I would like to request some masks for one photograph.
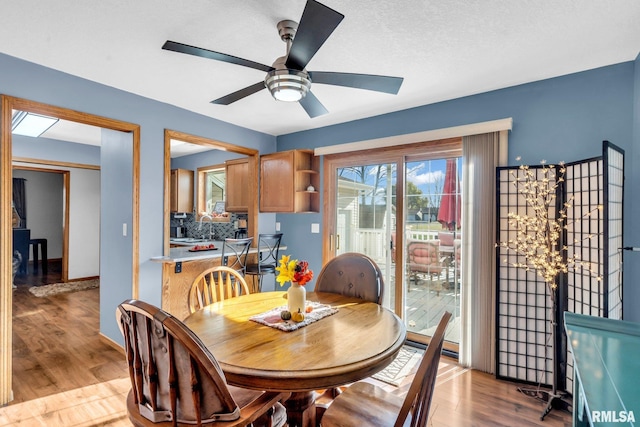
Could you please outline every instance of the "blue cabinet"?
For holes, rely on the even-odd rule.
[[[573,426],[635,426],[640,422],[640,341],[640,324],[631,322],[565,312],[565,326],[569,345],[574,357]]]

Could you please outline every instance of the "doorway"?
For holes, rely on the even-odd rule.
[[[132,283],[131,295],[134,299],[138,296],[139,198],[140,129],[137,125],[18,98],[2,95],[2,129],[0,145],[0,172],[3,185],[0,194],[0,230],[4,236],[10,235],[12,229],[11,216],[11,192],[8,184],[12,182],[12,136],[11,132],[12,112],[15,110],[33,113],[98,127],[107,130],[129,133],[130,167],[131,178],[128,184],[131,196],[126,203],[131,206],[131,240],[126,258],[130,258],[131,267],[127,281]],[[12,398],[12,268],[12,239],[0,239],[0,350],[0,405],[8,403]],[[18,159],[22,161],[27,160],[33,163],[44,163],[39,159]],[[57,163],[47,161],[46,163],[55,165]]]
[[[30,166],[14,163],[13,170],[13,179],[22,181],[24,192],[24,205],[21,210],[21,227],[28,230],[31,240],[38,239],[47,243],[41,243],[35,248],[31,248],[26,255],[26,262],[32,260],[31,275],[41,275],[48,271],[47,265],[49,260],[59,260],[60,277],[55,276],[56,282],[66,282],[68,273],[68,237],[64,237],[68,231],[68,212],[66,199],[69,193],[68,187],[70,171],[64,170]],[[39,259],[37,263],[34,257],[34,250]],[[29,273],[27,268],[21,273]],[[46,254],[47,260],[43,259]]]

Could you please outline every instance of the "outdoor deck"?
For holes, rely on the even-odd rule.
[[[447,310],[453,314],[445,335],[445,340],[458,344],[460,336],[460,289],[455,289],[452,282],[447,282],[444,272],[441,277],[433,281],[421,278],[415,283],[411,280],[406,296],[405,318],[408,331],[428,336],[432,335],[443,313]],[[395,291],[395,278],[391,277],[390,283],[384,283],[389,296],[389,307],[393,307],[395,303],[394,297]]]

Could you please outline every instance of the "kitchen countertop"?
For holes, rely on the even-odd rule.
[[[220,258],[222,253],[223,241],[218,241],[214,240],[210,241],[193,241],[189,242],[181,241],[174,241],[173,239],[169,241],[172,244],[178,244],[184,246],[170,248],[170,252],[168,256],[151,257],[151,261],[165,263],[172,263],[189,261]],[[213,243],[217,249],[204,251],[190,252],[188,251],[196,245],[207,245]],[[259,252],[257,248],[252,247],[249,251],[250,254]],[[286,245],[281,245],[280,250],[286,249]]]

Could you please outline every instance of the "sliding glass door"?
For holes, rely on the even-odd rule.
[[[337,255],[348,252],[357,252],[365,254],[374,260],[383,272],[385,287],[384,306],[393,310],[405,321],[410,338],[430,337],[444,310],[452,312],[453,316],[446,335],[449,349],[456,350],[459,341],[460,281],[460,180],[461,149],[459,143],[447,150],[440,150],[437,155],[433,153],[416,154],[416,150],[372,150],[365,153],[325,157],[325,188],[328,196],[325,202],[325,231],[324,262]],[[427,152],[430,147],[419,147]]]

